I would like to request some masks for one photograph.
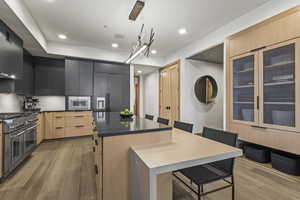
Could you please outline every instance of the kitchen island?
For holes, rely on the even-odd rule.
[[[93,135],[94,145],[93,149],[95,157],[95,165],[97,192],[98,200],[128,200],[132,199],[131,189],[129,164],[129,151],[132,146],[154,144],[163,142],[167,142],[171,140],[172,128],[144,118],[135,117],[131,120],[122,120],[119,115],[119,113],[103,112],[93,112],[94,122],[94,133]],[[170,195],[172,190],[171,183],[172,180],[170,174],[164,174],[157,177],[158,183],[158,191],[165,191],[163,193],[169,195],[160,197],[157,199],[164,200],[171,199]]]

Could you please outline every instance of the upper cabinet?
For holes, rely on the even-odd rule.
[[[257,75],[257,65],[258,53],[250,53],[245,55],[233,58],[231,61],[232,71],[231,69],[232,85],[231,89],[232,93],[232,114],[231,118],[236,121],[244,122],[248,123],[257,124],[258,122],[257,109],[257,87],[258,83],[256,73]]]
[[[45,58],[39,57],[34,57],[35,69],[35,95],[40,96],[56,96],[54,95],[60,96],[64,96],[65,94],[65,61],[62,59]]]
[[[0,22],[0,73],[4,73],[10,76],[14,76],[17,80],[18,79],[22,78],[23,68],[23,41],[14,33],[1,21]]]
[[[269,46],[277,43],[282,42],[299,37],[300,37],[300,7],[298,7],[291,9],[273,17],[266,20],[241,32],[234,35],[229,38],[229,53],[230,57],[232,57],[243,54],[250,51],[255,49]]]
[[[66,69],[65,78],[65,94],[69,96],[92,96],[93,94],[93,61],[88,60],[70,59],[66,59],[65,64],[65,71]]]
[[[300,103],[300,91],[300,82],[298,77],[300,73],[299,69],[300,63],[298,63],[300,58],[300,39],[296,39],[290,41],[267,47],[258,51],[232,58],[230,68],[231,75],[230,80],[231,99],[230,118],[233,122],[248,124],[264,128],[271,128],[294,131],[300,128],[296,122],[300,120],[300,109],[295,105]]]
[[[265,146],[275,149],[289,152],[300,155],[300,58],[300,6],[297,6],[247,29],[231,36],[227,39],[226,46],[226,56],[227,60],[226,75],[226,130],[238,133],[240,140]]]
[[[296,124],[296,121],[300,119],[300,113],[296,109],[296,102],[300,103],[299,94],[299,80],[299,70],[300,62],[299,64],[300,53],[300,40],[296,39],[266,48],[260,51],[260,58],[259,56],[260,63],[259,67],[260,93],[261,102],[260,103],[260,119],[262,125],[266,127],[274,127],[281,128],[285,130],[295,130],[300,124]]]
[[[30,96],[34,95],[34,67],[33,58],[31,54],[25,50],[24,49],[23,64],[23,74],[22,78],[15,81],[15,90],[16,94],[21,95]]]

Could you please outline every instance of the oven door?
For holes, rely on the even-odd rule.
[[[36,146],[36,137],[37,131],[36,129],[37,125],[34,126],[26,130],[24,134],[24,148],[25,154],[30,153],[33,151]]]
[[[20,133],[14,134],[10,136],[11,146],[11,164],[12,168],[15,168],[22,160],[24,153],[24,135],[25,131],[21,131]]]

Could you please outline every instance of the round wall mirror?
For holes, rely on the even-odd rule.
[[[194,91],[197,98],[200,102],[207,104],[214,102],[218,92],[218,87],[216,82],[214,78],[208,75],[207,75],[199,78],[196,82],[194,87]]]

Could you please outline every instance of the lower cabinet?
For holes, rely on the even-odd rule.
[[[98,200],[102,200],[103,198],[103,175],[102,177],[103,172],[103,168],[102,145],[102,138],[99,138],[95,133],[93,137],[94,141],[93,140],[94,144],[93,149],[94,153],[95,165],[95,172],[96,176],[95,177],[96,181],[97,199]]]
[[[45,114],[45,139],[56,139],[69,137],[86,136],[91,135],[92,133],[92,113],[90,112],[50,112]]]
[[[42,113],[38,114],[37,132],[37,145],[38,145],[43,141],[45,137],[44,132],[45,134],[44,129],[45,129],[44,122],[44,115],[45,114]]]

